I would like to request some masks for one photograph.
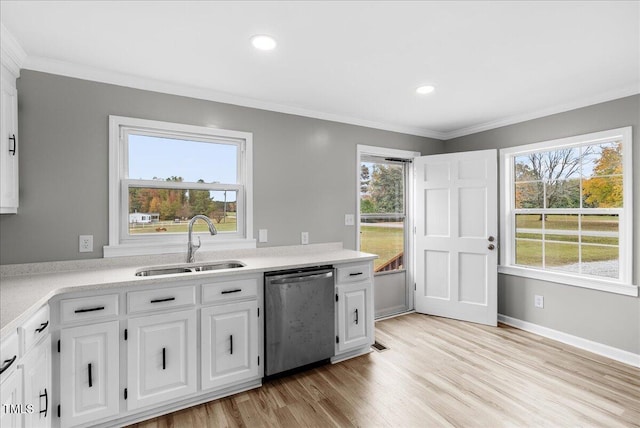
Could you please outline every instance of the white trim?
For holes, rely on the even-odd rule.
[[[507,316],[502,314],[498,314],[498,321],[507,325],[544,337],[609,358],[619,362],[640,368],[640,354],[637,354],[607,345],[596,342],[566,333],[525,321]]]
[[[124,73],[109,71],[47,58],[29,56],[23,68],[31,70],[98,82],[162,93],[183,96],[217,102],[313,118],[407,134],[437,139],[442,139],[446,134],[441,132],[429,130],[424,128],[385,123],[342,115],[290,106],[278,103],[240,96],[205,88],[168,82]]]
[[[24,59],[23,68],[31,70],[121,86],[218,102],[319,119],[436,139],[444,141],[509,125],[536,119],[634,95],[640,94],[640,88],[635,84],[592,96],[588,96],[577,100],[528,113],[510,116],[446,132],[417,127],[392,124],[325,112],[312,110],[244,97],[200,87],[172,83],[129,74],[105,70],[43,57],[29,56]]]
[[[405,213],[406,224],[405,237],[406,240],[405,247],[408,253],[405,259],[406,281],[406,289],[408,293],[408,301],[407,308],[411,311],[414,307],[414,294],[411,286],[414,282],[413,256],[414,254],[414,211],[413,207],[414,195],[414,173],[412,167],[407,166],[406,171],[406,191],[405,200],[406,204]],[[372,156],[389,157],[410,160],[422,156],[420,152],[411,151],[381,147],[358,144],[356,148],[356,208],[355,217],[356,249],[360,250],[360,174],[361,172],[360,165],[362,157],[368,155]]]
[[[633,284],[633,183],[632,126],[614,129],[507,148],[500,150],[501,173],[500,186],[500,211],[501,215],[500,228],[500,265],[498,272],[587,288],[638,297],[638,287]],[[515,250],[513,243],[513,217],[512,213],[514,205],[513,194],[510,187],[513,183],[513,158],[519,154],[542,150],[552,150],[556,148],[576,146],[614,140],[623,140],[623,165],[624,207],[615,210],[622,213],[619,229],[620,267],[620,280],[610,280],[583,275],[564,274],[548,270],[541,270],[513,265]],[[594,214],[600,211],[594,210]]]
[[[8,30],[3,23],[0,23],[0,50],[1,64],[12,74],[14,78],[18,78],[20,75],[20,70],[27,58],[27,54],[12,34]]]
[[[516,266],[498,266],[499,273],[545,281],[591,289],[629,296],[638,297],[638,287],[632,284],[609,281],[591,276],[580,277],[575,275],[554,271],[546,271]]]
[[[237,233],[220,233],[213,237],[207,234],[197,234],[201,237],[203,251],[242,248],[256,248],[256,243],[253,237],[253,166],[252,133],[220,129],[216,128],[110,115],[109,122],[109,245],[103,247],[104,257],[108,257],[183,252],[186,245],[186,235],[178,234],[148,237],[142,236],[126,237],[128,221],[127,214],[120,208],[127,203],[127,192],[123,190],[130,184],[147,184],[152,187],[176,187],[176,183],[164,182],[147,182],[139,180],[129,180],[126,175],[126,152],[124,148],[124,136],[131,129],[148,129],[153,131],[200,136],[206,140],[230,140],[238,145],[238,180],[243,185],[221,185],[211,184],[194,186],[212,189],[225,188],[237,191],[238,206],[242,206],[244,214],[237,224]]]
[[[571,102],[558,105],[527,113],[509,116],[500,119],[466,127],[443,133],[442,140],[448,140],[468,135],[482,132],[514,124],[520,123],[582,108],[635,95],[640,93],[640,87],[637,83],[631,85],[591,96],[587,96]]]

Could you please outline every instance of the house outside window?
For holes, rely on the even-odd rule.
[[[110,191],[109,246],[105,247],[105,257],[121,255],[178,252],[183,250],[189,221],[194,215],[203,214],[212,219],[219,233],[213,238],[204,222],[195,222],[193,231],[202,238],[203,249],[256,247],[252,236],[252,133],[115,116],[110,116]]]
[[[625,294],[637,295],[637,287],[632,285],[632,225],[633,217],[631,153],[632,145],[631,127],[617,129],[501,150],[501,159],[503,176],[501,181],[502,209],[501,272]]]

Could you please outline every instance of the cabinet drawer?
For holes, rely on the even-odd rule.
[[[251,298],[256,298],[257,296],[258,278],[250,278],[248,279],[242,279],[203,284],[202,289],[202,304],[233,300]]]
[[[5,381],[15,369],[18,364],[19,348],[18,334],[15,331],[0,342],[0,381]]]
[[[364,280],[370,278],[370,264],[366,263],[367,264],[358,264],[339,266],[336,268],[337,272],[337,283],[346,283],[359,281]]]
[[[49,334],[49,306],[46,305],[41,308],[20,327],[20,332],[23,342],[23,354],[25,354],[42,338]]]
[[[130,292],[127,293],[127,297],[128,313],[134,313],[145,312],[163,309],[181,307],[195,305],[195,286],[182,286],[180,287],[174,287],[159,289]]]
[[[66,323],[77,321],[86,320],[101,319],[111,317],[118,315],[118,294],[95,296],[61,300],[60,302],[61,322]]]

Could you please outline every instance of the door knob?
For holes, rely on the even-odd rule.
[[[489,242],[494,242],[495,238],[493,236],[489,236],[488,239]]]
[[[495,248],[496,247],[492,244],[489,244],[488,247],[489,250],[494,250]]]

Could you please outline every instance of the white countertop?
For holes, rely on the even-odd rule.
[[[212,271],[140,277],[134,275],[139,268],[184,263],[185,254],[125,257],[58,262],[6,265],[0,266],[0,337],[4,337],[13,331],[38,309],[54,296],[63,293],[131,286],[154,285],[167,282],[178,283],[233,274],[255,273],[299,267],[373,260],[377,255],[344,249],[341,243],[330,243],[299,246],[276,247],[210,252],[200,252],[196,254],[196,263],[226,260],[233,260],[245,263],[245,267]]]

